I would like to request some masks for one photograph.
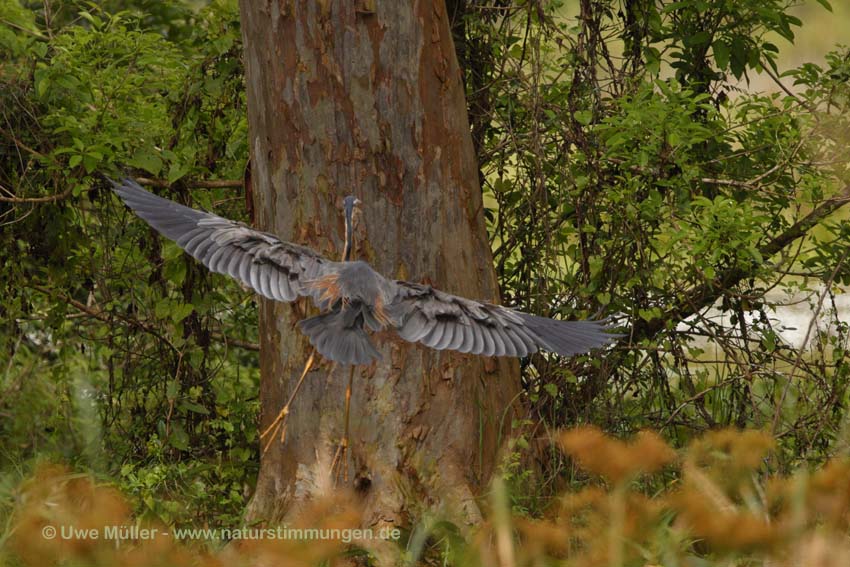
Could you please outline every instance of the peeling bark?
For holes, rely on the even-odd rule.
[[[258,2],[241,2],[256,221],[259,227],[338,259],[343,247],[341,199],[351,193],[363,200],[363,215],[358,229],[356,255],[387,276],[427,282],[450,292],[490,301],[499,297],[482,211],[482,201],[459,69],[442,0],[417,2],[301,0]],[[363,498],[366,525],[405,525],[422,505],[442,508],[457,518],[472,522],[481,519],[475,499],[485,488],[514,415],[520,388],[518,366],[514,360],[435,352],[384,333],[376,338],[384,359],[376,365],[356,369],[351,414],[351,443],[347,465],[350,484]],[[285,445],[275,444],[262,460],[257,490],[248,511],[251,519],[284,519],[306,499],[328,489],[327,476],[333,450],[342,433],[344,392],[349,370],[325,363],[309,374],[292,409]],[[311,348],[294,324],[315,310],[305,302],[289,305],[260,300],[262,428],[271,423],[294,385]]]

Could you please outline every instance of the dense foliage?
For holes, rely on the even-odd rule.
[[[823,66],[808,63],[790,71],[778,68],[780,46],[791,46],[798,25],[787,0],[580,1],[573,2],[447,1],[466,85],[490,232],[505,303],[533,312],[570,318],[615,313],[629,333],[611,354],[567,360],[540,354],[522,362],[529,413],[506,470],[514,511],[539,516],[557,486],[587,480],[556,447],[543,449],[542,483],[522,456],[550,429],[591,422],[619,435],[651,426],[676,447],[686,446],[706,430],[730,426],[766,430],[770,458],[748,464],[751,485],[727,496],[731,506],[767,514],[773,501],[759,495],[768,478],[842,454],[846,447],[850,328],[838,307],[850,283],[847,149],[848,51],[831,52]],[[17,484],[43,461],[60,461],[123,489],[140,517],[181,525],[237,525],[257,473],[257,315],[250,295],[226,278],[211,275],[124,211],[101,176],[129,171],[170,197],[238,219],[246,217],[242,181],[247,165],[247,133],[237,2],[114,0],[104,2],[0,0],[0,341],[0,523],[14,505]],[[517,522],[534,560],[549,552],[545,537],[564,527]],[[636,540],[678,554],[708,555],[714,551],[676,532],[678,540]],[[789,342],[783,304],[810,305],[800,341]],[[612,495],[588,492],[590,516],[612,503],[625,515],[625,487],[614,482]],[[441,540],[457,552],[479,553],[452,531]],[[671,515],[662,511],[647,524],[670,538]],[[776,85],[771,95],[747,87],[759,75]],[[680,474],[672,472],[647,483],[659,487]],[[671,507],[705,506],[717,504],[681,500]],[[844,465],[832,463],[826,487]],[[69,475],[46,475],[64,488]],[[845,506],[832,526],[844,530]],[[565,442],[567,451],[581,459],[581,450]]]
[[[0,35],[3,124],[0,128],[0,206],[2,246],[0,284],[5,293],[0,309],[3,380],[0,384],[1,485],[9,491],[22,464],[33,458],[61,460],[115,479],[144,504],[141,510],[168,521],[198,522],[223,514],[238,519],[257,472],[256,428],[258,373],[254,342],[257,322],[250,296],[229,280],[215,278],[128,214],[107,189],[102,174],[120,175],[126,165],[168,187],[182,200],[243,217],[242,195],[232,187],[191,191],[195,180],[241,180],[247,159],[246,123],[238,12],[235,2],[214,3],[198,13],[179,3],[125,6],[75,2],[25,5],[14,0],[0,2]]]
[[[562,2],[468,6],[470,14],[455,30],[465,62],[470,107],[485,189],[492,205],[487,212],[503,293],[508,302],[531,311],[568,316],[625,313],[629,343],[601,361],[595,357],[571,361],[532,356],[525,370],[535,420],[559,427],[588,421],[622,433],[649,426],[682,443],[701,430],[725,426],[765,428],[781,440],[775,466],[822,460],[833,452],[845,426],[849,376],[847,316],[841,317],[836,301],[850,283],[847,212],[833,213],[848,203],[847,154],[848,51],[830,52],[824,67],[811,63],[783,72],[777,67],[778,43],[791,44],[800,21],[788,12],[793,3],[778,1],[579,2],[577,19],[564,19]],[[746,85],[756,74],[766,77],[774,93],[749,92]],[[803,320],[789,321],[787,305],[806,304]],[[788,327],[801,324],[804,337],[791,341]]]

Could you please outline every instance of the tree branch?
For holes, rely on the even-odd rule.
[[[745,279],[755,275],[755,270],[745,270],[735,267],[721,273],[711,281],[695,288],[672,306],[663,316],[646,322],[642,320],[635,325],[633,340],[651,337],[663,329],[669,320],[682,321],[714,303],[723,293]],[[803,237],[820,221],[850,202],[850,184],[837,195],[824,201],[807,215],[792,225],[785,231],[758,249],[763,258],[769,258],[799,238]]]
[[[31,285],[32,288],[50,297],[56,297],[66,302],[81,312],[91,317],[107,323],[112,323],[112,316],[130,325],[138,328],[156,337],[166,343],[176,352],[179,352],[177,348],[153,326],[143,321],[114,314],[110,314],[103,311],[94,309],[64,294],[52,291],[44,287],[37,285]],[[211,331],[210,335],[218,341],[228,345],[237,347],[252,351],[259,351],[259,345],[255,343],[230,338],[218,331]]]
[[[192,188],[240,188],[244,186],[244,181],[240,179],[238,180],[206,180],[187,181],[185,184]],[[153,178],[138,177],[134,180],[143,185],[167,188],[173,185],[166,180]]]
[[[0,133],[6,137],[14,143],[18,147],[37,157],[41,158],[48,159],[55,162],[55,160],[50,156],[44,154],[28,146],[21,141],[12,134],[0,128]]]
[[[23,198],[25,197],[10,197],[0,196],[0,202],[15,203],[21,204],[22,203],[40,203],[53,202],[65,199],[71,195],[71,187],[61,193],[43,197]],[[4,191],[10,194],[14,194],[4,187],[0,186]]]

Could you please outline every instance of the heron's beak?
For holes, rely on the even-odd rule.
[[[362,210],[360,206],[362,202],[360,199],[354,199],[352,210],[352,219],[359,219],[362,214]]]

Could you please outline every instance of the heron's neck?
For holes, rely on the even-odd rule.
[[[353,252],[353,231],[352,220],[350,216],[346,215],[345,230],[345,242],[343,256],[343,261],[351,261],[351,257]]]

